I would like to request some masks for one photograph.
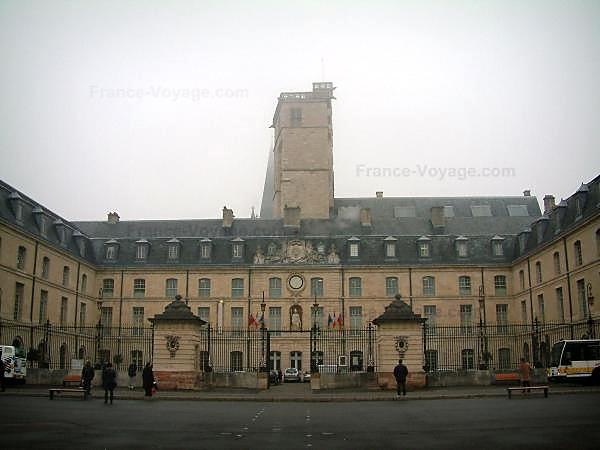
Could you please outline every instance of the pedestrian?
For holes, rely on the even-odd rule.
[[[81,380],[84,391],[85,389],[86,395],[85,393],[86,399],[91,393],[91,384],[95,374],[93,367],[91,365],[91,361],[87,360],[82,370],[81,376]]]
[[[5,364],[1,357],[1,352],[0,354],[0,381],[1,391],[4,392],[5,392]]]
[[[281,369],[282,368],[278,369],[278,373],[279,383],[283,383],[283,373]]]
[[[129,365],[128,369],[129,383],[129,388],[130,390],[134,390],[135,386],[135,379],[137,372],[137,368],[136,364],[133,362]]]
[[[152,396],[152,390],[154,386],[154,381],[153,366],[151,362],[148,362],[145,366],[142,372],[143,387],[145,391],[145,396],[150,397]]]
[[[405,396],[406,394],[406,380],[408,373],[407,367],[403,364],[403,360],[399,358],[399,363],[394,369],[393,373],[396,380],[397,386],[397,396],[400,397],[401,393]]]
[[[520,358],[519,370],[521,385],[523,387],[530,387],[531,385],[530,381],[531,371],[532,370],[530,364],[526,362],[525,358]],[[530,393],[530,389],[526,389],[526,393]]]
[[[110,396],[110,404],[114,403],[113,402],[113,392],[117,384],[116,379],[117,375],[110,362],[108,362],[105,368],[102,373],[102,381],[103,387],[105,391],[104,399],[104,403],[107,404]]]

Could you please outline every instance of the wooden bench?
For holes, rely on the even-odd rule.
[[[63,387],[65,387],[69,384],[74,383],[78,385],[81,384],[81,376],[79,375],[68,375],[63,378]]]
[[[53,400],[55,394],[69,393],[73,393],[82,394],[83,396],[83,400],[86,400],[88,396],[87,392],[82,388],[50,388],[49,391],[49,400]]]
[[[533,390],[543,390],[544,392],[544,397],[547,398],[548,394],[549,386],[545,385],[543,386],[528,386],[512,387],[508,387],[507,390],[508,394],[508,398],[511,399],[511,395],[512,391],[519,391],[523,392]]]

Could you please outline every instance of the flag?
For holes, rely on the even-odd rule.
[[[343,327],[343,318],[341,312],[340,315],[339,315],[337,320],[338,322],[338,326],[341,330]]]
[[[330,328],[331,328],[333,321],[330,313],[328,314],[328,318],[327,327]]]
[[[337,323],[337,321],[335,313],[333,315],[333,321],[332,328],[334,328],[335,330]]]
[[[250,326],[254,326],[254,327],[258,326],[258,322],[257,321],[254,317],[252,313],[251,313],[249,317],[248,324]]]

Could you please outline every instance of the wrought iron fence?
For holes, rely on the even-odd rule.
[[[206,327],[203,332],[199,350],[199,370],[211,370],[217,372],[255,372],[261,370],[266,370],[269,351],[269,332],[265,329],[218,329]]]
[[[112,362],[117,370],[125,370],[133,361],[140,370],[146,361],[152,358],[153,327],[126,326],[118,327],[105,327],[100,324],[93,326],[56,325],[48,322],[41,324],[25,324],[18,322],[0,319],[0,342],[6,345],[13,345],[27,352],[27,367],[71,370],[72,359],[88,359],[96,365],[101,365],[107,362]]]
[[[535,367],[548,367],[552,345],[562,339],[573,339],[592,338],[600,336],[600,321],[589,319],[584,321],[572,323],[559,323],[551,322],[541,323],[536,320],[533,324],[474,325],[470,326],[429,326],[425,323],[423,331],[424,353],[424,367],[427,372],[485,369],[500,371],[517,369],[521,357],[533,363]]]
[[[376,330],[370,323],[367,327],[359,329],[324,329],[312,328],[311,333],[311,372],[342,371],[360,372],[365,371],[376,371]]]

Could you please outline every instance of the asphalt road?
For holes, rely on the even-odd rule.
[[[98,399],[87,401],[66,398],[54,400],[29,397],[0,397],[0,447],[5,448],[228,448],[326,449],[339,448],[372,448],[507,449],[600,449],[600,394],[583,395],[542,396],[538,395],[510,400],[497,398],[482,399],[362,402],[348,403],[257,402],[155,401],[117,401],[111,406]]]

